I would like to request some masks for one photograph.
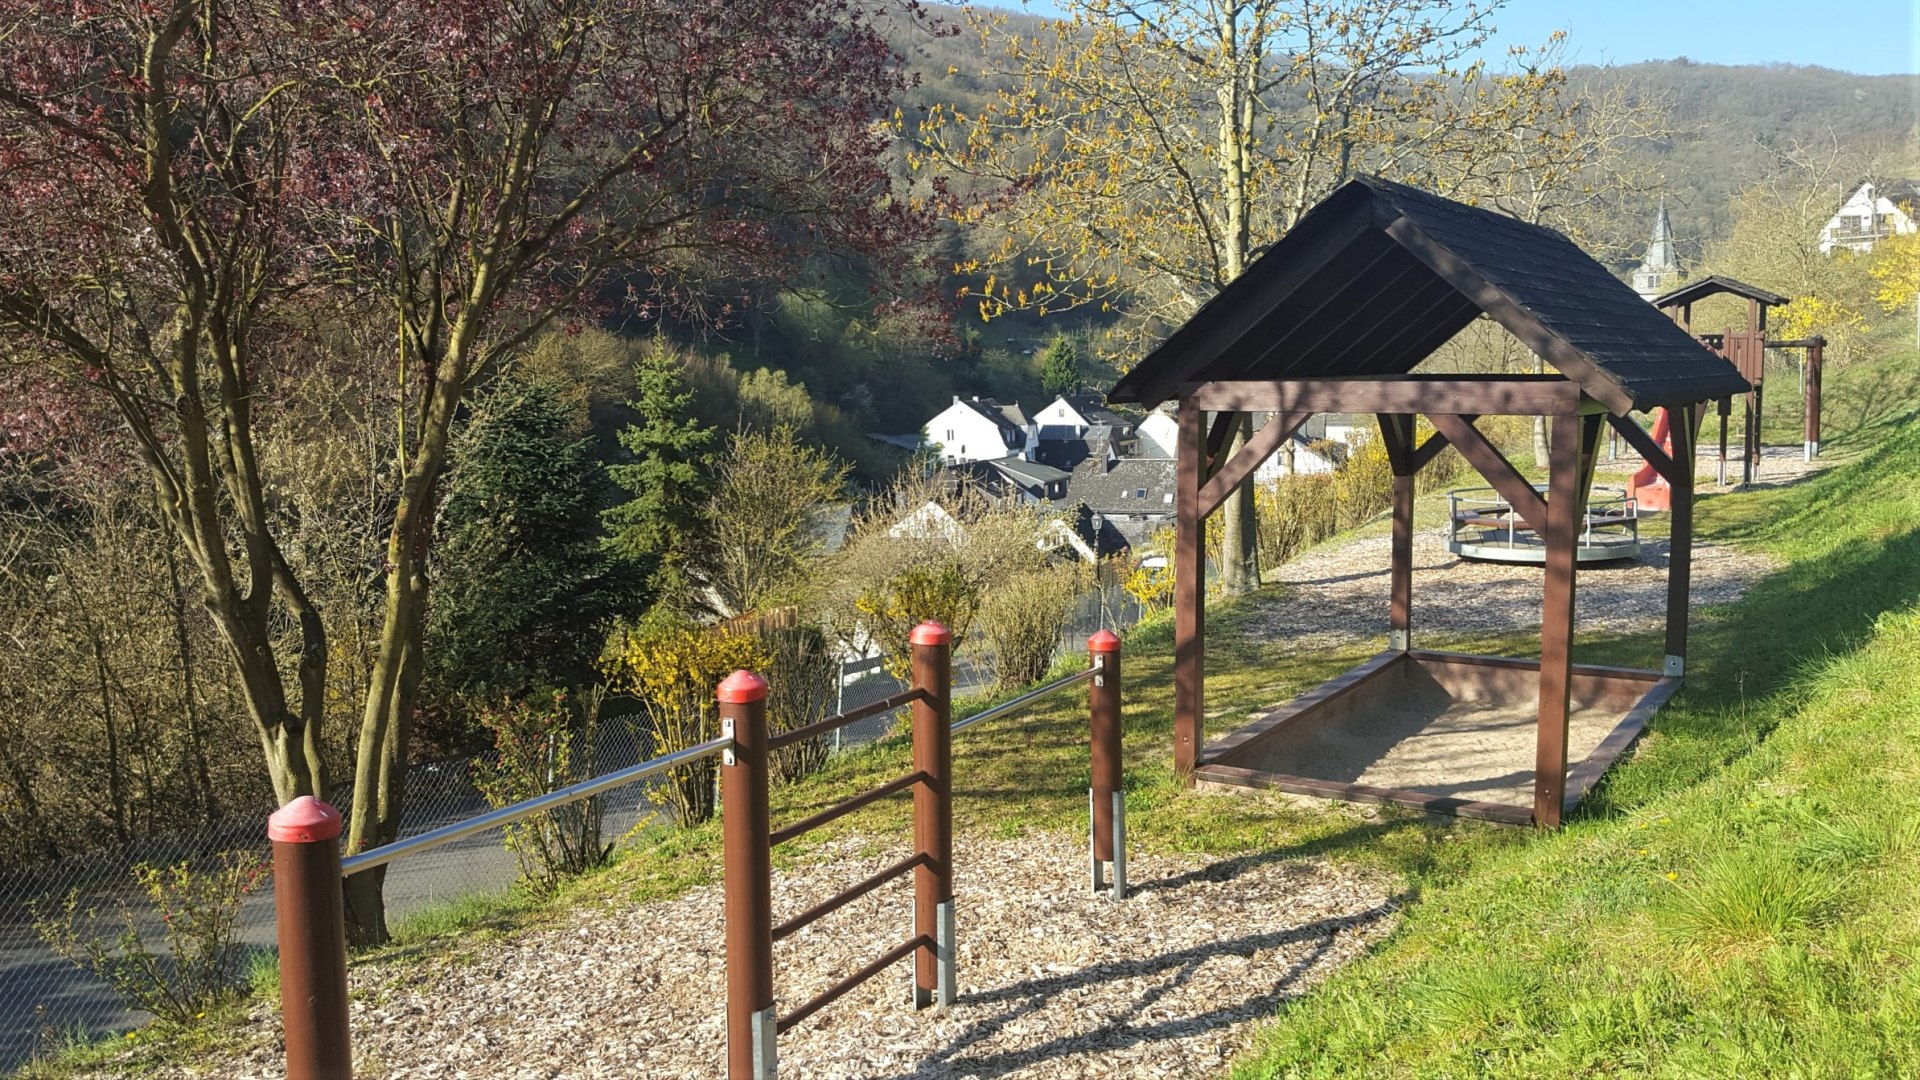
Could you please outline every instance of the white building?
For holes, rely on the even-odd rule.
[[[1255,475],[1257,481],[1269,481],[1294,473],[1332,473],[1337,463],[1335,457],[1320,451],[1315,443],[1330,442],[1337,447],[1349,444],[1369,430],[1368,426],[1351,414],[1315,414],[1288,442],[1262,463]],[[1171,459],[1176,457],[1175,449],[1177,423],[1170,409],[1155,410],[1139,424],[1136,431],[1142,456]]]
[[[954,464],[997,459],[1029,453],[1029,421],[1017,405],[1003,406],[991,399],[976,397],[965,399],[955,396],[952,404],[929,421],[924,430],[924,446],[938,450],[943,463]]]
[[[1836,250],[1846,250],[1861,254],[1869,253],[1879,240],[1892,236],[1911,234],[1920,228],[1915,219],[1920,203],[1920,179],[1890,179],[1864,182],[1856,189],[1822,229],[1820,236],[1820,250],[1829,256]]]

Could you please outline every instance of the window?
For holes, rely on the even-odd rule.
[[[954,429],[947,429],[945,435],[945,441],[952,442],[955,437]]]
[[[1145,499],[1147,495],[1147,490],[1143,488],[1136,490],[1134,494],[1136,498]]]
[[[1167,493],[1164,497],[1164,502],[1169,505],[1173,504],[1175,497],[1173,493]]]

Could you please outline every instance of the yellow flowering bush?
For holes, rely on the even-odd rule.
[[[600,665],[612,692],[630,695],[640,702],[656,755],[676,752],[720,736],[716,687],[732,670],[745,669],[764,673],[769,661],[755,636],[725,627],[705,628],[673,621],[657,621],[643,625],[617,627],[603,654]],[[715,811],[717,758],[711,757],[671,770],[663,793],[683,827],[708,821]]]
[[[981,589],[966,577],[957,566],[914,566],[864,591],[853,602],[860,629],[883,650],[887,670],[897,678],[906,679],[909,674],[911,651],[909,634],[921,622],[934,619],[951,631],[955,645],[966,640],[981,600]]]

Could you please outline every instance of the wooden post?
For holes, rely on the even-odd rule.
[[[1806,383],[1804,429],[1805,446],[1804,452],[1807,462],[1818,458],[1821,436],[1821,384],[1823,365],[1824,338],[1811,338],[1806,353],[1807,376]]]
[[[753,672],[737,670],[720,683],[716,691],[723,733],[734,740],[732,748],[724,752],[720,778],[723,839],[723,900],[727,990],[726,1059],[729,1080],[771,1080],[776,1070],[777,1042],[772,965],[772,917],[770,887],[769,756],[766,714],[767,682]]]
[[[1381,414],[1378,418],[1392,473],[1389,649],[1405,651],[1411,648],[1411,609],[1413,525],[1415,472],[1413,462],[1414,416],[1401,414]]]
[[[1579,416],[1554,416],[1551,435],[1545,569],[1533,820],[1540,828],[1557,828],[1561,823],[1566,774],[1577,531],[1580,501],[1579,486],[1584,426]]]
[[[1672,454],[1676,475],[1671,479],[1670,543],[1664,673],[1670,676],[1684,676],[1688,629],[1695,484],[1695,458],[1696,428],[1683,424],[1672,428]]]
[[[1184,396],[1179,405],[1176,456],[1176,543],[1172,570],[1175,578],[1175,670],[1174,769],[1183,782],[1191,786],[1203,735],[1204,717],[1204,624],[1205,568],[1204,521],[1198,500],[1206,466],[1204,413]]]
[[[1102,867],[1112,867],[1112,898],[1123,899],[1126,890],[1124,824],[1124,798],[1122,772],[1122,724],[1120,669],[1121,639],[1110,630],[1102,630],[1089,637],[1088,646],[1091,664],[1100,670],[1089,685],[1090,749],[1090,852],[1092,886],[1097,892],[1102,886]]]
[[[289,1080],[350,1080],[351,1068],[346,951],[341,865],[338,842],[342,817],[331,805],[309,796],[300,796],[275,812],[268,819],[267,830],[273,852],[275,904],[286,1074]]]
[[[950,1006],[955,1001],[954,892],[952,838],[951,689],[951,634],[941,623],[930,621],[919,624],[910,634],[912,686],[927,691],[927,698],[912,705],[912,737],[914,768],[928,778],[913,788],[915,847],[922,860],[914,869],[915,932],[933,943],[915,952],[915,1007]]]
[[[1723,488],[1727,481],[1727,460],[1729,444],[1729,421],[1731,409],[1731,397],[1718,402],[1719,431],[1718,450],[1718,482]]]

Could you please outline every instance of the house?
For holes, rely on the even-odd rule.
[[[949,467],[949,472],[967,477],[981,492],[996,500],[1013,500],[1023,504],[1052,505],[1065,497],[1070,472],[1036,461],[1030,461],[1017,455],[984,461],[960,463]]]
[[[1097,394],[1061,395],[1033,416],[1037,439],[1044,441],[1074,440],[1084,437],[1089,428],[1099,425],[1109,426],[1123,443],[1133,436],[1133,426],[1123,417],[1107,408]]]
[[[1845,250],[1860,254],[1870,252],[1878,241],[1887,237],[1910,234],[1920,228],[1915,216],[1920,216],[1920,179],[1887,179],[1861,183],[1821,230],[1819,243],[1821,252],[1830,256],[1837,250]]]
[[[1358,437],[1364,426],[1349,414],[1319,414],[1311,418],[1272,456],[1255,473],[1256,481],[1267,482],[1295,473],[1331,473],[1344,456],[1344,448]],[[1170,410],[1160,408],[1147,416],[1137,427],[1139,456],[1172,460],[1175,456],[1176,420]]]
[[[1083,507],[1089,519],[1097,518],[1096,535],[1110,527],[1127,545],[1138,549],[1147,545],[1156,531],[1171,526],[1174,520],[1175,474],[1171,458],[1129,458],[1112,460],[1089,459],[1074,470],[1066,488],[1065,502],[1078,517]]]
[[[1028,452],[1030,421],[1017,405],[1002,405],[990,398],[954,396],[953,403],[926,423],[923,446],[937,449],[943,462],[953,464],[1024,455]]]

